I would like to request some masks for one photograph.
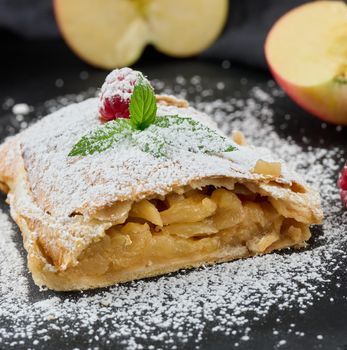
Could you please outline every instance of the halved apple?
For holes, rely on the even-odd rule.
[[[305,109],[324,120],[339,124],[347,124],[347,5],[340,1],[316,1],[298,7],[289,12],[277,21],[268,35],[265,45],[265,53],[267,61],[274,76],[279,84],[293,100]]]
[[[109,69],[133,64],[140,56],[146,44],[152,44],[159,50],[169,55],[183,57],[197,54],[211,45],[220,33],[224,25],[228,11],[228,0],[91,0],[55,0],[54,5],[58,26],[70,47],[82,58],[93,65]]]

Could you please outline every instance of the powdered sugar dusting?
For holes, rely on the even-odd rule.
[[[77,104],[71,105],[48,116],[23,133],[21,139],[25,165],[28,173],[28,180],[36,200],[43,210],[47,210],[53,215],[66,217],[75,212],[85,212],[121,199],[140,199],[149,193],[163,195],[170,191],[172,184],[185,185],[196,179],[213,176],[222,176],[252,180],[262,179],[261,175],[252,173],[251,169],[258,159],[272,159],[268,151],[233,145],[237,150],[226,154],[202,153],[190,152],[189,147],[196,150],[205,144],[206,133],[202,129],[194,132],[195,138],[178,128],[160,128],[146,136],[155,127],[151,126],[137,136],[137,141],[144,146],[140,149],[128,144],[117,144],[103,152],[83,157],[68,157],[69,152],[80,138],[98,126],[97,99],[93,98]],[[158,106],[158,115],[177,115],[181,117],[188,116],[203,121],[207,116],[191,108],[179,108],[172,106]],[[178,147],[171,147],[169,156],[158,157],[142,150],[146,148],[154,151],[158,148],[157,141],[163,137]],[[223,137],[213,137],[210,146],[218,152],[225,150],[232,141]],[[286,169],[284,164],[281,181],[288,184],[292,181],[301,182],[300,178]]]
[[[9,221],[9,216],[0,211],[0,267],[1,265],[0,274],[0,305],[4,302],[9,303],[13,302],[16,303],[19,299],[21,300],[26,298],[27,294],[27,289],[26,280],[23,274],[26,268],[23,260],[14,242],[14,237],[17,233],[13,229],[13,223]],[[7,266],[10,268],[5,268]]]
[[[108,74],[103,85],[102,85],[100,93],[103,98],[110,98],[117,95],[124,100],[129,100],[131,96],[134,86],[143,75],[138,71],[133,70],[129,68],[125,67],[126,68],[116,69],[112,71],[112,72]]]
[[[248,99],[232,98],[208,103],[195,100],[196,106],[214,116],[215,120],[227,134],[235,127],[243,131],[251,142],[257,145],[266,145],[302,172],[313,186],[320,189],[325,215],[323,233],[310,248],[304,251],[268,255],[172,275],[145,281],[140,281],[87,293],[62,295],[44,291],[34,301],[25,299],[16,300],[16,290],[32,282],[26,273],[23,278],[22,268],[12,271],[12,278],[0,278],[7,291],[0,310],[0,316],[7,326],[0,328],[1,346],[43,347],[54,338],[63,336],[69,339],[78,338],[82,348],[102,348],[116,344],[122,348],[131,349],[156,348],[179,349],[189,344],[188,348],[199,348],[208,333],[230,337],[231,345],[237,346],[252,339],[254,327],[268,316],[271,311],[278,310],[284,312],[294,307],[301,315],[325,295],[335,271],[340,269],[347,260],[345,249],[347,242],[345,224],[347,220],[347,212],[342,210],[336,185],[336,175],[344,154],[339,148],[309,147],[298,146],[293,140],[280,137],[273,125],[273,98],[279,91],[271,88],[271,96],[266,89],[252,88]],[[0,213],[0,233],[8,237],[6,247],[1,254],[7,258],[0,260],[0,271],[10,271],[15,259],[22,262],[20,257],[11,260],[11,256],[16,257],[17,250],[12,240],[15,235],[5,215]],[[173,88],[181,95],[187,93],[185,86],[187,79],[181,78]],[[201,93],[211,88],[204,89],[200,79],[194,79],[193,89]],[[305,337],[304,333],[293,324],[290,328],[299,337]],[[285,346],[288,341],[278,337],[278,347]],[[322,341],[326,338],[321,333],[317,335],[317,341]],[[165,92],[172,93],[172,89],[166,88]],[[274,329],[274,338],[279,333]],[[52,101],[52,108],[57,108]]]

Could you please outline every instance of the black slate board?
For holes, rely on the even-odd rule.
[[[88,67],[73,56],[59,41],[58,43],[37,43],[34,47],[13,45],[5,57],[0,82],[0,107],[7,97],[12,97],[17,102],[25,102],[36,107],[46,100],[69,93],[75,93],[85,90],[91,86],[95,87],[100,86],[105,76],[105,72]],[[298,318],[296,308],[282,312],[275,309],[260,321],[252,326],[252,336],[251,341],[240,343],[239,349],[269,349],[277,347],[278,339],[285,339],[286,343],[280,349],[347,349],[347,273],[342,268],[334,272],[327,295],[314,302],[312,307],[308,308],[304,316]],[[149,52],[141,65],[135,66],[153,79],[157,78],[171,85],[178,74],[188,78],[197,75],[203,76],[206,82],[214,86],[217,81],[224,81],[229,87],[221,92],[221,97],[227,97],[230,91],[236,92],[241,97],[246,96],[250,85],[265,84],[271,77],[266,73],[232,65],[231,69],[223,69],[220,63],[189,60],[175,61],[167,59]],[[281,136],[291,135],[299,145],[303,136],[307,136],[312,146],[318,145],[319,136],[322,132],[321,123],[297,107],[287,98],[282,98],[274,107],[279,119],[288,112],[292,117],[286,130],[276,129]],[[23,346],[16,345],[15,349],[62,349],[85,348],[89,347],[87,334],[79,334],[75,338],[65,339],[57,331],[49,342],[36,346],[28,338]],[[329,124],[324,131],[325,147],[339,147],[347,158],[347,129],[337,131],[335,126]],[[199,349],[230,349],[236,340],[231,336],[217,336],[207,330]],[[9,110],[0,110],[0,140],[18,129],[18,124]],[[57,294],[49,291],[39,293],[29,274],[26,274],[30,288],[30,297],[34,302]],[[287,332],[291,322],[306,335],[302,338]],[[102,348],[122,348],[116,341],[107,347],[102,340],[91,345]],[[25,253],[18,229],[17,246],[24,258]],[[8,209],[4,202],[5,196],[0,194],[0,208],[8,213]],[[88,80],[81,80],[79,75],[81,71],[86,71],[90,74]],[[54,81],[59,78],[63,79],[64,86],[57,88]],[[193,340],[179,348],[190,349],[194,344]],[[242,86],[240,78],[248,78],[248,87]],[[0,327],[6,328],[12,326],[0,320]],[[69,293],[65,295],[72,298],[79,298],[78,294]],[[320,235],[322,230],[316,226],[313,233]],[[323,340],[317,340],[316,334],[323,334]],[[280,333],[275,337],[273,332],[274,326]],[[281,120],[275,120],[275,127],[280,125]],[[340,288],[334,287],[337,282],[341,284]],[[278,317],[282,318],[280,324],[276,321]],[[0,349],[8,348],[0,343]],[[334,298],[334,303],[329,302],[329,298]],[[64,298],[63,294],[59,293],[60,298]],[[15,57],[23,57],[17,61]],[[40,109],[36,109],[35,113],[39,113]],[[342,157],[340,161],[342,167],[343,161]],[[40,113],[46,112],[42,108]]]

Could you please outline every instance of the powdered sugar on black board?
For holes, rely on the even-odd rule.
[[[153,81],[157,90],[182,96],[195,95],[192,105],[212,116],[223,131],[228,133],[233,129],[239,129],[245,134],[249,142],[259,146],[266,146],[299,170],[314,187],[318,188],[322,196],[325,215],[323,234],[314,240],[308,249],[241,260],[149,280],[130,283],[92,292],[65,294],[43,291],[39,293],[30,292],[29,287],[34,288],[24,262],[17,249],[14,237],[18,235],[7,214],[0,213],[0,276],[1,306],[0,347],[27,348],[45,347],[53,338],[62,337],[72,339],[83,333],[81,348],[100,348],[116,343],[127,349],[159,348],[178,349],[188,343],[199,348],[207,333],[229,335],[235,346],[252,339],[253,329],[274,309],[284,312],[295,307],[300,314],[325,295],[335,271],[341,268],[347,259],[344,249],[347,244],[346,232],[347,212],[342,209],[336,184],[336,176],[343,154],[338,148],[300,146],[291,139],[281,138],[273,124],[274,115],[273,106],[274,100],[281,98],[280,93],[270,82],[268,87],[250,87],[248,98],[231,97],[223,100],[218,98],[211,102],[204,102],[204,97],[214,97],[214,91],[211,86],[205,87],[202,77],[195,76],[190,81],[179,75],[172,86],[164,87],[161,81]],[[70,102],[86,98],[95,92],[91,91],[85,94],[63,97],[45,103],[44,110],[50,111]],[[278,338],[278,347],[285,346],[286,340]],[[283,121],[283,129],[289,121],[290,116]],[[217,90],[225,89],[224,85],[218,84]],[[304,336],[300,330],[296,330],[298,337]],[[317,339],[323,339],[322,334],[317,334]]]

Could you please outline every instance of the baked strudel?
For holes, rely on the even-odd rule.
[[[189,268],[267,253],[289,247],[303,247],[311,236],[309,226],[323,221],[319,195],[281,161],[265,149],[248,146],[242,134],[236,131],[231,138],[221,133],[208,116],[188,106],[188,102],[169,96],[155,96],[148,82],[141,73],[124,68],[113,72],[108,76],[98,98],[92,98],[64,108],[47,116],[26,130],[6,140],[0,147],[0,189],[7,193],[12,216],[21,230],[28,259],[28,265],[36,284],[60,291],[89,289],[159,275],[185,268]]]

